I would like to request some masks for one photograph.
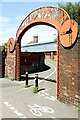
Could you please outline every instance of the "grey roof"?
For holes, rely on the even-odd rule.
[[[39,43],[29,44],[25,46],[22,46],[21,48],[21,52],[46,52],[53,51],[57,51],[57,45],[53,42],[49,42],[45,43]]]

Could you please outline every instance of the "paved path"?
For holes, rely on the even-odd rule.
[[[49,63],[51,67],[51,69],[47,70],[48,71],[38,73],[40,78],[41,77],[46,78],[47,76],[47,79],[51,80],[51,81],[43,80],[45,79],[39,80],[39,88],[40,90],[37,95],[33,93],[34,81],[33,79],[29,80],[29,85],[31,85],[31,86],[27,88],[23,88],[22,85],[26,82],[24,81],[15,82],[17,81],[11,81],[11,80],[7,78],[8,79],[2,78],[4,79],[0,79],[0,103],[2,107],[0,107],[0,117],[5,118],[78,118],[78,111],[76,107],[66,105],[63,103],[59,102],[56,98],[56,84],[57,83],[53,82],[54,78],[56,81],[56,74],[55,68],[56,70],[56,63],[52,61],[46,61],[48,65]],[[55,71],[55,73],[51,74],[53,71]],[[31,76],[35,75],[33,74],[29,75]],[[49,76],[50,74],[52,75],[51,76]]]

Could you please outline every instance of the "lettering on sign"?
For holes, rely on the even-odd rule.
[[[51,7],[43,7],[38,9],[37,9],[29,14],[23,21],[19,27],[18,32],[17,30],[16,38],[18,38],[20,34],[30,23],[35,21],[36,20],[44,18],[44,19],[48,19],[52,20],[57,21],[61,24],[68,18],[69,18],[68,14],[62,9],[61,8]]]

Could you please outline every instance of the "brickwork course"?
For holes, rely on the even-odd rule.
[[[15,51],[12,53],[9,52],[9,49],[7,52],[7,56],[5,62],[5,77],[8,77],[12,79],[15,79],[15,75],[16,61],[16,55]]]
[[[64,48],[61,44],[60,47],[60,93],[59,100],[65,103],[72,104],[76,106],[79,106],[80,102],[80,34],[79,34],[76,42],[74,46],[70,49],[64,49]]]

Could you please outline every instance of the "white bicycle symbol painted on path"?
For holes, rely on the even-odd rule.
[[[30,106],[30,111],[33,115],[38,116],[42,116],[43,111],[45,113],[54,113],[54,110],[52,108],[45,106],[40,106],[36,104],[33,105],[35,106],[28,105],[29,108]]]

